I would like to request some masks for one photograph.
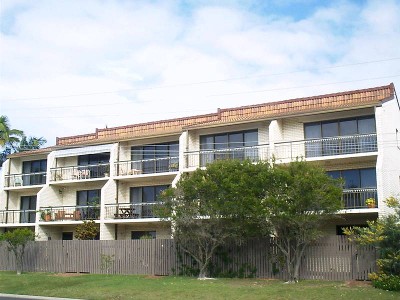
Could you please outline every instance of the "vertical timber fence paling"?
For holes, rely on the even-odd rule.
[[[162,240],[154,240],[74,241],[45,241],[31,242],[26,248],[23,267],[25,272],[53,272],[94,273],[160,275],[189,274],[184,271],[193,271],[197,266],[189,256],[178,252],[175,241],[170,239]],[[364,247],[358,247],[353,244],[344,236],[332,236],[321,239],[310,246],[305,252],[302,258],[300,270],[300,279],[347,280],[368,280],[368,274],[375,271],[376,251],[372,246]],[[252,239],[240,245],[231,243],[218,250],[212,261],[212,276],[231,277],[230,276],[287,279],[286,267],[280,253],[272,239]],[[16,270],[16,264],[14,255],[8,251],[4,241],[0,246],[0,270]],[[108,260],[106,270],[104,266],[104,259]]]

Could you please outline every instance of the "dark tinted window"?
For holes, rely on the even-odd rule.
[[[363,188],[376,188],[377,183],[376,182],[376,168],[365,168],[363,169],[342,170],[338,171],[328,171],[327,174],[334,178],[343,178],[345,182],[344,189]]]
[[[156,231],[132,231],[131,234],[131,239],[155,239],[156,237]]]
[[[321,138],[321,124],[319,123],[309,123],[311,124],[306,124],[304,125],[305,133],[305,138],[308,139]]]
[[[350,119],[345,119],[328,121],[309,123],[304,123],[304,131],[305,139],[317,139],[323,137],[327,137],[344,136],[360,134],[367,134],[376,133],[375,119],[372,115],[368,117],[361,117]]]
[[[344,178],[345,182],[345,188],[359,188],[360,186],[360,175],[359,170],[346,170],[342,171],[342,177]]]
[[[98,153],[96,154],[82,155],[78,157],[78,165],[82,166],[89,165],[93,165],[100,164],[109,163],[110,159],[110,153]]]
[[[251,131],[249,132],[245,132],[244,135],[244,142],[245,146],[254,146],[258,145],[258,132],[256,131]]]
[[[152,203],[156,202],[158,197],[159,193],[169,187],[169,185],[162,185],[158,186],[154,186],[136,187],[132,187],[131,190],[130,195],[131,199],[131,203]]]
[[[214,149],[225,149],[229,147],[228,140],[228,135],[224,135],[226,134],[222,135],[216,135],[214,141]]]
[[[34,185],[45,184],[46,182],[47,160],[36,160],[34,161],[27,161],[23,162],[23,174],[22,178],[23,182],[23,185]]]
[[[340,121],[339,126],[340,124],[340,135],[344,136],[347,135],[353,135],[357,134],[358,130],[357,129],[357,120],[347,120],[343,121]]]
[[[100,198],[101,190],[97,189],[99,190],[89,190],[77,191],[77,205],[81,206],[94,205],[100,204]]]
[[[369,118],[365,118],[361,119],[358,121],[359,133],[362,134],[376,133],[376,130],[375,119],[371,117]]]
[[[20,223],[35,223],[36,213],[36,205],[37,197],[35,196],[22,196],[21,199],[20,207],[21,211],[20,216]]]
[[[63,232],[62,235],[62,240],[73,240],[73,232]]]
[[[366,169],[361,169],[360,172],[361,183],[361,187],[365,188],[369,188],[372,187],[372,188],[376,187],[376,172],[375,168],[370,168]]]
[[[328,123],[322,123],[322,137],[334,137],[339,135],[339,133],[338,122],[330,122]]]
[[[250,130],[252,131],[238,132],[233,132],[213,135],[203,136],[200,137],[200,149],[204,150],[207,149],[221,149],[236,148],[246,146],[253,146],[258,145],[258,130]]]

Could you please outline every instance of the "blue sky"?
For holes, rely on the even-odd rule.
[[[219,108],[239,106],[384,85],[393,82],[400,88],[400,1],[319,1],[315,0],[225,1],[57,1],[0,0],[0,113],[9,116],[12,127],[24,130],[29,135],[46,137],[49,146],[54,144],[56,136],[66,136],[93,132],[97,128],[109,127],[214,112]]]

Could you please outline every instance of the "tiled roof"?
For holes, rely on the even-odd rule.
[[[15,153],[8,155],[7,157],[11,158],[14,157],[22,157],[34,155],[44,154],[48,154],[53,151],[58,149],[60,147],[54,146],[50,146],[52,147],[49,147],[38,149],[26,151]]]
[[[366,89],[310,97],[239,107],[223,109],[219,109],[216,113],[166,120],[102,129],[96,129],[96,133],[57,138],[56,146],[66,146],[95,144],[115,141],[139,137],[146,137],[159,135],[178,134],[184,129],[195,128],[216,124],[226,124],[243,121],[266,119],[295,115],[363,107],[378,105],[381,102],[394,96],[394,84]]]

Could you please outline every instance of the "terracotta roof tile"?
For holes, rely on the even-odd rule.
[[[60,147],[54,146],[50,147],[49,147],[33,150],[20,152],[11,154],[6,157],[10,157],[8,158],[16,157],[22,157],[34,155],[43,154],[48,154],[53,151],[58,149]]]
[[[163,134],[179,134],[183,129],[196,128],[203,126],[216,124],[231,123],[236,121],[264,119],[309,113],[378,105],[382,101],[394,96],[394,84],[390,85],[366,89],[309,97],[247,106],[223,109],[218,109],[216,113],[166,120],[137,124],[111,128],[97,129],[95,133],[57,138],[56,146],[67,146],[93,144],[116,141],[121,140],[138,137],[146,137]]]

